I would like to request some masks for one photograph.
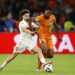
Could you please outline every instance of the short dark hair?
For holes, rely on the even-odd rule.
[[[21,16],[21,18],[24,14],[29,13],[31,12],[27,9],[22,9],[19,14]]]

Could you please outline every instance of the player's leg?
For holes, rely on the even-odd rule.
[[[43,57],[47,57],[47,51],[46,40],[44,39],[40,39],[40,43],[43,55],[45,56]]]
[[[1,70],[10,62],[14,59],[15,59],[18,54],[19,53],[14,53],[12,54],[8,57],[7,58],[2,64],[0,67],[0,71]]]
[[[0,64],[0,70],[1,70],[10,62],[14,59],[15,59],[18,54],[19,54],[19,49],[18,51],[19,47],[15,46],[14,48],[14,52],[9,56],[7,58],[2,64],[1,66]]]
[[[46,40],[44,39],[39,39],[40,44],[42,51],[43,54],[46,59],[47,56],[47,51]],[[38,56],[37,57],[38,59],[38,63],[36,71],[40,71],[42,64],[41,66],[41,62]]]
[[[46,34],[42,33],[43,34],[39,34],[39,40],[40,46],[42,50],[44,57],[46,57],[47,52],[46,39]]]
[[[54,50],[52,49],[48,49],[47,52],[47,58],[53,58],[54,54]]]
[[[47,58],[53,58],[54,54],[53,46],[52,41],[51,39],[47,39],[46,44],[48,49],[47,50]]]
[[[36,69],[37,72],[41,71],[41,68],[42,64],[40,60],[38,54],[37,57],[38,61],[37,59],[38,62],[37,63],[38,65]]]
[[[38,57],[40,61],[42,64],[43,65],[47,64],[46,63],[46,62],[42,53],[42,50],[37,46],[35,47],[34,47],[32,51],[37,52]]]
[[[42,51],[45,58],[53,58],[54,53],[53,48],[52,40],[50,39],[46,39],[42,41],[44,42],[43,43],[41,42],[40,42],[42,46],[41,49],[42,47]],[[41,68],[41,63],[39,57],[38,60],[38,65],[37,70],[40,70]]]

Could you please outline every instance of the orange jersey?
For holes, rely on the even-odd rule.
[[[46,43],[48,49],[53,49],[53,45],[51,37],[51,33],[50,29],[52,26],[55,21],[56,23],[56,19],[54,15],[52,15],[48,18],[50,19],[45,19],[43,15],[36,17],[36,19],[39,23],[38,34],[40,39],[44,39]]]
[[[53,24],[56,20],[55,16],[53,15],[50,16],[49,19],[45,19],[44,16],[45,15],[40,15],[42,16],[37,16],[36,19],[39,23],[38,35],[39,34],[40,35],[44,34],[49,35],[51,34],[50,29],[51,28]]]

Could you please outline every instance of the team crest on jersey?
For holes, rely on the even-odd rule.
[[[52,19],[51,21],[50,19],[49,24],[52,25],[53,23]]]

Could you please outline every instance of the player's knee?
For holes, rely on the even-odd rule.
[[[42,53],[42,50],[37,46],[33,48],[32,51],[33,52]]]
[[[47,52],[47,57],[49,58],[53,58],[54,54],[55,53],[51,50]]]
[[[48,55],[48,58],[53,58],[55,56],[51,55]]]

